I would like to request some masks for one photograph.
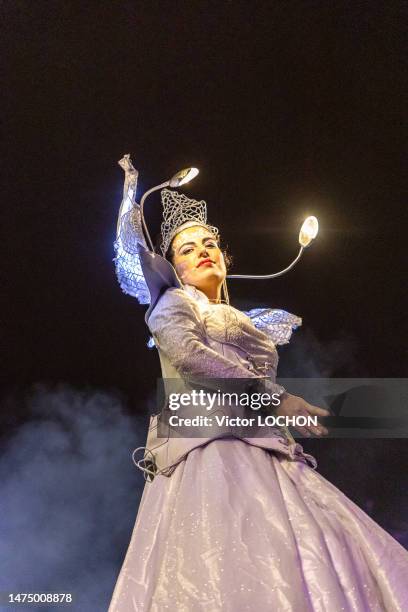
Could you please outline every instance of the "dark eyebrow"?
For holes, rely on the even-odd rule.
[[[192,241],[184,243],[179,247],[178,252],[185,246],[188,245],[195,245],[196,243]],[[202,243],[206,242],[208,240],[212,240],[216,241],[215,237],[211,236],[207,236],[202,239]]]

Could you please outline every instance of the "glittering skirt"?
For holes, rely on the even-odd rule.
[[[166,610],[173,612],[240,612],[247,611],[272,612],[408,611],[408,554],[402,546],[338,489],[309,466],[237,440],[223,439],[193,450],[170,477],[159,476],[146,484],[129,547],[114,590],[109,612],[160,612]]]

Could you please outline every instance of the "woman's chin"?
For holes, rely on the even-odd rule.
[[[209,266],[203,269],[199,268],[195,270],[194,274],[184,275],[181,279],[184,284],[191,285],[207,294],[207,291],[219,287],[225,278],[225,274],[214,266]]]
[[[201,267],[197,269],[197,273],[196,278],[199,279],[207,279],[212,278],[223,281],[223,276],[224,276],[221,270],[217,267],[213,265],[211,266],[201,266]]]

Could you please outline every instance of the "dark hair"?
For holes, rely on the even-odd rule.
[[[228,251],[228,247],[222,248],[221,243],[220,236],[218,236],[217,241],[218,245],[222,251],[224,258],[226,268],[227,272],[230,270],[233,264],[233,259]],[[165,255],[165,259],[169,261],[174,265],[172,250],[172,244],[175,237],[174,236]],[[155,251],[161,253],[160,246],[162,243],[162,236],[163,235],[159,234],[155,242]]]

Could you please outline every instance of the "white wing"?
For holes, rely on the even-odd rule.
[[[287,344],[291,337],[293,331],[302,324],[302,319],[299,317],[284,310],[279,309],[258,308],[248,311],[243,311],[252,321],[256,328],[267,334],[271,339],[274,344],[278,345]]]

